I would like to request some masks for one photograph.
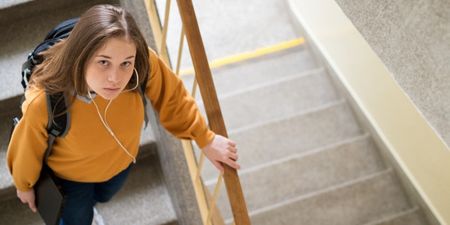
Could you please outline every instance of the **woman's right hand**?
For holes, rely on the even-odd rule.
[[[31,189],[31,190],[23,192],[19,190],[17,190],[17,194],[18,198],[23,202],[21,203],[27,204],[32,211],[36,213],[37,211],[37,209],[35,203],[35,196],[34,189]]]

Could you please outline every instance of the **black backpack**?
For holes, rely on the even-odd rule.
[[[67,38],[74,27],[79,20],[79,18],[72,18],[62,22],[52,29],[46,36],[43,42],[38,45],[28,56],[26,61],[22,64],[22,79],[21,83],[25,91],[26,89],[31,75],[36,65],[38,65],[44,61],[43,57],[40,53],[48,49],[61,40]],[[47,94],[47,105],[49,114],[49,123],[47,129],[49,135],[48,146],[44,159],[45,161],[50,154],[54,140],[58,137],[63,137],[68,132],[70,125],[70,118],[69,111],[67,111],[67,100],[63,93],[57,93],[55,94]],[[139,89],[144,106],[145,127],[148,123],[148,116],[146,111],[145,86],[146,88],[147,77]],[[19,117],[15,117],[13,120],[13,130],[19,121]]]

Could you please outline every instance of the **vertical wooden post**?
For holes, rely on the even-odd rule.
[[[195,71],[196,76],[202,96],[206,111],[210,128],[216,133],[223,136],[228,137],[217,96],[208,62],[204,48],[201,36],[196,18],[192,2],[191,0],[177,0],[178,6],[186,35]],[[240,182],[236,170],[224,164],[224,179],[234,219],[236,225],[251,225]]]

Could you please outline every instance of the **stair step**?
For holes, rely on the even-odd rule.
[[[4,113],[0,118],[0,200],[10,198],[15,196],[15,189],[13,186],[13,182],[7,167],[6,158],[6,154],[9,141],[10,134],[12,126],[12,119],[14,115],[17,115],[17,110],[14,112]]]
[[[238,144],[239,162],[243,170],[247,169],[296,154],[302,153],[312,149],[321,147],[363,134],[361,130],[358,126],[349,108],[343,100],[341,100],[286,118],[241,128],[233,130],[229,132],[229,137]],[[210,180],[218,175],[217,171],[207,159],[202,175],[205,180]],[[197,155],[200,152],[196,151]]]
[[[19,198],[11,198],[11,199],[0,201],[0,216],[2,224],[15,225],[44,225],[44,224],[40,217],[38,213],[33,213],[28,207],[28,206],[20,202]]]
[[[171,204],[170,198],[164,185],[159,169],[159,163],[156,157],[147,157],[138,161],[136,165],[132,170],[123,188],[110,202],[103,204],[99,203],[96,207],[99,213],[103,218],[106,224],[110,225],[119,224],[123,225],[132,224],[147,224],[151,225],[176,224],[176,216]],[[0,202],[0,216],[2,224],[19,225],[27,224],[28,225],[43,225],[39,215],[31,212],[27,206],[21,203],[19,199],[15,198]]]
[[[32,8],[33,3],[36,0],[4,0],[0,1],[0,26],[5,25],[3,24],[11,23],[11,21],[16,21],[24,18],[31,13],[33,13]]]
[[[304,153],[294,155],[246,170],[242,170],[239,174],[242,187],[245,192],[245,197],[248,208],[251,211],[268,206],[276,202],[281,202],[325,188],[372,174],[386,169],[376,151],[376,147],[367,133],[342,142],[312,150]],[[228,209],[227,197],[225,189],[222,189],[218,204],[225,218],[231,218],[231,213]],[[211,180],[206,183],[210,191],[214,190],[215,180]]]
[[[286,117],[311,108],[315,108],[328,103],[335,101],[339,98],[330,82],[326,73],[322,70],[316,70],[307,74],[299,74],[282,78],[276,81],[256,85],[242,89],[236,92],[225,95],[220,98],[221,109],[228,129],[233,129],[278,118]],[[204,109],[202,102],[199,108]]]
[[[46,1],[38,0],[2,0],[0,3],[0,25],[4,25],[8,24],[29,18],[34,18],[39,17],[44,14],[49,14],[54,13],[61,10],[67,10],[67,8],[73,8],[83,5],[86,7],[86,5],[92,5],[96,4],[103,2],[118,3],[118,1],[106,0],[96,0],[90,1],[87,4],[86,1],[80,0],[67,0],[63,1],[57,0],[44,0]]]
[[[293,74],[302,74],[313,73],[323,71],[323,69],[318,67],[309,53],[304,47],[300,46],[295,48],[269,55],[259,58],[246,61],[220,68],[214,69],[212,71],[215,88],[218,96],[230,93],[247,88],[247,87],[278,80]],[[188,90],[191,91],[194,78],[195,77],[191,75],[181,77]],[[197,94],[197,99],[200,100],[200,94]]]
[[[33,1],[34,0],[2,0],[4,1],[0,2],[0,9],[3,9],[8,8],[22,4]]]
[[[411,208],[391,169],[390,169],[334,187],[309,195],[303,196],[283,202],[275,204],[269,207],[250,212],[252,224],[259,225],[273,225],[271,224],[286,225],[298,224],[307,225],[327,224],[340,225],[356,225],[363,224],[392,213],[404,211]]]
[[[22,94],[14,97],[1,100],[0,101],[0,117],[2,117],[6,115],[19,115],[17,114],[21,111],[20,110],[21,101],[23,97],[23,92]]]
[[[176,222],[176,216],[168,193],[161,174],[159,162],[156,157],[147,157],[137,163],[136,167],[132,169],[132,172],[128,178],[124,187],[110,202],[96,206],[99,212],[102,216],[106,224],[111,225],[132,225],[136,224],[157,225]]]
[[[363,225],[424,225],[428,224],[424,221],[424,217],[421,213],[419,207],[414,207],[414,208],[398,213],[388,216],[379,220],[375,221],[374,221]]]
[[[147,124],[149,125],[145,128],[143,130],[141,133],[140,146],[139,155],[138,153],[138,158],[142,157],[143,158],[151,154],[156,154],[157,152],[156,139],[150,124]]]
[[[15,190],[13,186],[13,182],[7,167],[6,158],[7,144],[8,144],[11,127],[11,119],[15,113],[4,114],[4,115],[0,117],[0,200],[10,198],[15,196]],[[156,154],[156,149],[157,149],[155,137],[154,136],[150,125],[144,129],[141,135],[141,143],[138,158],[144,158],[150,155]]]

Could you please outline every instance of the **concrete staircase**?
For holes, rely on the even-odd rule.
[[[100,3],[122,4],[119,0],[87,1],[80,0],[60,1],[53,0],[47,1],[36,0],[22,1],[9,0],[0,2],[0,30],[2,30],[0,52],[0,76],[2,80],[0,84],[0,211],[0,224],[17,225],[39,225],[43,224],[38,215],[33,213],[15,197],[15,190],[10,176],[6,166],[6,154],[7,144],[11,127],[11,120],[19,111],[19,102],[20,96],[23,92],[20,82],[21,65],[29,52],[41,41],[50,29],[62,20],[77,16],[92,5]],[[111,225],[118,224],[122,225],[126,224],[173,225],[178,224],[175,212],[162,175],[160,164],[156,150],[156,141],[150,127],[143,131],[140,154],[137,163],[131,173],[124,187],[112,201],[106,204],[98,204],[97,209],[106,224]]]
[[[307,43],[301,46],[213,70],[214,80],[230,138],[238,143],[239,159],[242,168],[239,173],[244,193],[253,225],[370,225],[424,225],[429,224],[420,208],[411,200],[397,176],[393,165],[385,162],[370,133],[359,124],[343,94],[334,85],[324,66],[315,60]],[[250,0],[239,2],[207,1],[194,4],[208,55],[210,60],[263,47],[298,37],[288,15],[289,10],[282,0]],[[210,162],[206,162],[202,176],[209,189],[213,192],[218,173]],[[228,225],[233,221],[224,187],[217,203]],[[191,87],[193,77],[183,77],[187,86]],[[177,46],[177,42],[173,39],[172,46]],[[201,99],[197,97],[198,103],[202,105]]]
[[[230,138],[238,143],[239,159],[242,169],[239,174],[253,225],[294,224],[327,225],[331,224],[354,225],[378,224],[405,225],[423,225],[428,224],[420,209],[408,199],[393,169],[383,161],[369,133],[363,130],[356,120],[351,109],[341,94],[337,92],[324,68],[314,62],[306,46],[301,46],[289,50],[213,71],[220,102]],[[207,186],[213,192],[217,174],[211,163],[207,162],[203,174]],[[226,194],[223,187],[218,206],[230,225],[232,216],[227,201]],[[187,85],[191,84],[192,77],[183,78]]]
[[[324,225],[428,225],[419,207],[413,204],[406,195],[391,166],[383,162],[370,134],[361,128],[343,96],[335,90],[325,69],[316,63],[305,45],[285,51],[214,70],[214,78],[230,138],[238,143],[241,168],[239,172],[253,225],[305,224]],[[22,4],[4,3],[0,12],[0,28],[6,35],[0,35],[0,42],[9,44],[0,46],[0,74],[3,80],[0,84],[0,158],[0,224],[42,224],[37,215],[32,213],[14,197],[14,190],[5,165],[5,154],[11,115],[17,112],[18,96],[22,91],[19,85],[19,73],[21,63],[30,49],[58,22],[69,17],[76,16],[90,5],[101,1],[93,1],[88,4],[78,0],[62,1],[48,0],[50,7],[38,12],[35,3],[44,1],[24,1],[9,2],[27,2]],[[110,203],[98,206],[98,210],[107,224],[177,224],[177,220],[161,174],[154,140],[150,130],[146,130],[142,142],[141,156],[125,187]],[[208,161],[203,174],[206,185],[212,190],[217,172]],[[226,194],[223,190],[218,204],[228,224],[231,224],[231,213],[227,203]],[[199,22],[209,17],[202,17],[202,12],[214,14],[209,10],[198,11]],[[187,87],[191,87],[192,77],[183,77]],[[25,18],[16,12],[28,11],[31,15]],[[280,13],[272,13],[273,18],[281,18]],[[225,12],[228,8],[224,7],[222,11],[231,15],[233,11]],[[218,33],[203,31],[206,35]],[[237,6],[230,9],[245,9]],[[264,39],[262,34],[258,34],[259,39]],[[105,2],[121,3],[113,0]],[[264,2],[279,2],[269,0]],[[271,29],[267,26],[263,30]]]

